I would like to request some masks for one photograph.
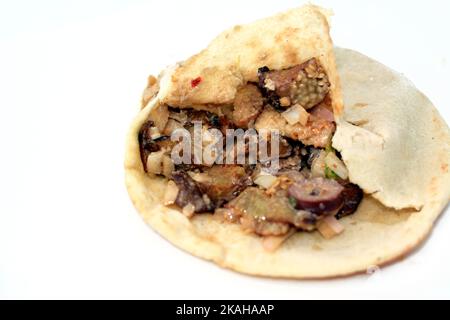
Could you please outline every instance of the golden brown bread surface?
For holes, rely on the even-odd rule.
[[[257,72],[260,67],[267,66],[271,69],[284,69],[304,62],[311,58],[317,57],[324,68],[331,82],[331,95],[335,111],[342,109],[342,100],[340,96],[338,78],[336,73],[332,42],[329,33],[328,17],[330,13],[316,6],[309,5],[295,9],[246,25],[238,26],[226,31],[213,40],[206,49],[181,64],[167,79],[167,89],[161,101],[170,105],[181,106],[233,103],[237,88],[248,81],[257,82]]]

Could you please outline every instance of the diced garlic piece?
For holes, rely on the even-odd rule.
[[[195,211],[195,206],[193,204],[189,203],[187,205],[182,208],[182,212],[185,216],[189,218],[193,216]]]
[[[277,177],[274,176],[269,174],[260,174],[254,181],[254,183],[261,187],[265,189],[269,189],[277,180]]]
[[[294,125],[298,123],[299,123],[303,126],[307,124],[309,118],[309,114],[303,107],[298,104],[296,104],[285,111],[281,114],[286,120],[290,125]]]
[[[151,127],[150,130],[150,137],[154,140],[160,138],[162,135],[157,127]]]
[[[317,228],[318,230],[325,239],[330,239],[344,231],[344,227],[334,216],[330,215],[321,220],[317,223]]]
[[[210,180],[207,174],[205,173],[201,173],[189,171],[188,174],[194,181],[201,183],[209,182]]]
[[[146,165],[147,172],[155,174],[161,174],[162,170],[162,158],[164,154],[164,151],[157,151],[159,152],[154,152],[149,154],[147,158]]]
[[[174,182],[175,181],[170,180],[167,185],[164,196],[164,202],[163,200],[164,205],[169,205],[174,204],[178,194],[179,190],[177,186]]]

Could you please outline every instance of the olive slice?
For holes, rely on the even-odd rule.
[[[319,177],[321,178],[306,179],[295,183],[290,186],[288,191],[290,196],[296,200],[296,208],[309,211],[318,214],[320,214],[333,211],[339,208],[343,202],[342,192],[344,189],[337,181],[326,179]]]

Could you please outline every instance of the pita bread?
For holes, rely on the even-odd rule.
[[[308,279],[342,276],[366,271],[370,267],[383,265],[407,255],[426,238],[437,218],[449,201],[450,191],[448,165],[450,161],[450,136],[448,128],[431,103],[410,83],[400,75],[367,57],[351,50],[339,49],[335,51],[346,107],[343,112],[338,79],[334,66],[334,59],[325,16],[315,7],[309,6],[304,9],[298,9],[227,32],[218,37],[209,48],[161,77],[159,92],[141,111],[133,122],[127,140],[125,167],[127,188],[134,205],[148,224],[170,242],[193,255],[212,261],[223,267],[252,275]],[[196,215],[188,220],[179,210],[161,205],[167,180],[145,174],[139,152],[138,131],[153,109],[164,103],[178,105],[224,103],[231,102],[237,86],[255,77],[257,68],[265,64],[273,68],[282,68],[317,55],[318,52],[334,86],[332,92],[338,127],[332,144],[340,151],[348,167],[351,181],[357,183],[368,193],[355,214],[341,219],[345,229],[344,233],[330,240],[323,239],[318,232],[296,232],[274,253],[264,250],[261,237],[243,233],[239,225],[225,223],[216,219],[211,215]],[[277,51],[264,61],[256,60],[259,44],[252,49],[244,49],[239,59],[227,61],[226,57],[235,57],[234,50],[237,41],[253,39],[251,34],[258,39],[262,33],[268,40],[262,44],[268,52]],[[186,82],[201,75],[206,86],[191,94],[186,94]],[[268,48],[282,29],[293,31],[287,36],[286,47]],[[213,82],[224,78],[224,93],[214,89]],[[310,50],[299,44],[304,41],[309,42],[313,37],[315,45]],[[280,53],[286,51],[297,52],[292,60],[286,63],[287,56]],[[213,57],[219,61],[215,69]],[[407,209],[396,210],[386,206]],[[274,27],[265,29],[266,24]]]

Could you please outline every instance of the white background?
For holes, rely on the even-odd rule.
[[[172,1],[1,1],[0,6],[0,193],[0,298],[247,298],[251,299],[358,298],[450,298],[450,215],[446,214],[440,219],[431,237],[421,249],[404,261],[383,269],[372,277],[363,276],[331,281],[300,281],[270,280],[245,276],[225,270],[178,250],[145,225],[130,202],[124,186],[123,155],[126,131],[137,110],[140,96],[148,74],[157,73],[167,65],[185,58],[202,48],[220,31],[237,23],[247,22],[299,5],[301,1],[210,1],[206,2]],[[450,47],[448,38],[450,7],[449,1],[340,1],[317,1],[335,11],[332,32],[336,45],[356,49],[407,75],[435,103],[448,124],[450,120],[449,70]]]

